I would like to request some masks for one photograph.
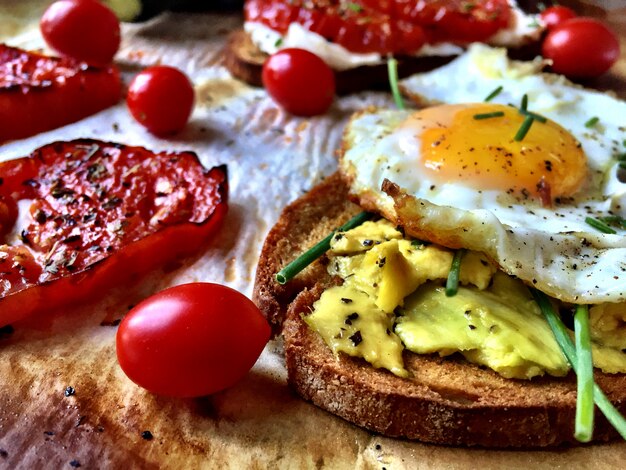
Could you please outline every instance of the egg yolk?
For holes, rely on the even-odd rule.
[[[468,105],[444,105],[425,109],[413,114],[403,125],[419,142],[420,161],[426,172],[431,174],[433,180],[443,182],[458,181],[465,185],[484,190],[497,190],[550,201],[555,198],[574,195],[584,181],[587,173],[586,157],[579,143],[567,130],[550,120],[543,122],[534,120],[525,136],[517,141],[516,136],[521,128],[526,116],[512,106],[484,103]]]

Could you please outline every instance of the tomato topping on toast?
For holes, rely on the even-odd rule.
[[[0,245],[0,325],[11,323],[39,310],[56,308],[95,296],[115,285],[122,285],[163,264],[197,252],[220,225],[227,210],[227,177],[225,165],[206,170],[193,152],[171,153],[154,153],[142,148],[84,139],[68,142],[56,142],[37,149],[30,156],[0,164],[0,236],[14,244]],[[13,226],[16,216],[15,204],[21,200],[30,200],[25,225],[13,230],[15,241],[6,227]]]
[[[0,44],[0,142],[27,137],[74,122],[113,105],[121,99],[121,84],[119,72],[114,66],[99,68],[90,67],[84,63],[51,57]]]
[[[506,0],[490,0],[479,2],[463,0],[424,0],[419,2],[403,0],[376,1],[370,0],[357,0],[350,2],[334,0],[248,0],[245,5],[245,19],[250,22],[259,22],[281,33],[285,33],[291,23],[297,23],[354,53],[409,54],[416,52],[426,43],[450,42],[460,44],[484,40],[508,25],[511,14],[511,8]]]

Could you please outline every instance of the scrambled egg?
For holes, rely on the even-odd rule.
[[[409,375],[403,364],[402,352],[405,348],[417,354],[436,353],[443,356],[460,352],[467,360],[490,368],[507,378],[527,379],[546,373],[556,376],[568,374],[569,366],[539,308],[523,283],[499,271],[480,253],[469,251],[463,256],[460,272],[460,286],[455,296],[447,297],[442,286],[447,278],[454,254],[453,250],[408,239],[388,221],[383,219],[376,222],[368,222],[348,232],[336,234],[331,242],[331,261],[328,272],[343,278],[343,285],[328,289],[314,305],[313,312],[304,318],[308,325],[318,332],[333,351],[363,358],[377,368],[384,368],[401,377]],[[591,308],[594,365],[607,373],[626,372],[626,355],[621,351],[625,335],[615,333],[617,324],[624,321],[620,304],[606,304]]]

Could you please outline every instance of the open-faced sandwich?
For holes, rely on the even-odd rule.
[[[624,329],[626,282],[626,195],[622,159],[626,150],[625,103],[610,96],[576,87],[560,76],[537,73],[540,64],[508,61],[505,51],[474,45],[469,52],[440,70],[410,78],[401,85],[420,103],[448,102],[417,111],[369,109],[354,114],[344,132],[338,172],[286,208],[265,241],[257,273],[254,299],[282,335],[290,384],[302,397],[349,421],[382,434],[442,444],[529,447],[556,445],[581,440],[605,440],[625,433],[622,414],[626,409],[626,333]],[[330,234],[314,251],[327,253],[310,264],[299,255]],[[593,399],[598,406],[593,430]]]
[[[484,42],[516,49],[537,45],[543,29],[535,16],[524,13],[513,0],[498,0],[474,2],[452,0],[412,1],[323,1],[247,0],[244,7],[245,23],[243,29],[233,34],[226,50],[225,61],[233,75],[253,85],[261,86],[262,66],[268,56],[280,50],[291,48],[306,49],[323,59],[335,72],[338,93],[346,93],[385,85],[387,78],[386,59],[390,54],[399,58],[399,72],[401,76],[433,68],[446,62],[463,51],[464,47],[473,42]]]

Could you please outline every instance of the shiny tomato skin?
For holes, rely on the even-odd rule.
[[[129,87],[127,98],[127,105],[134,118],[151,132],[156,135],[164,135],[176,133],[183,129],[188,121],[194,107],[194,91],[192,83],[184,73],[174,67],[164,66],[154,66],[146,69],[134,77]]]
[[[122,321],[117,332],[116,346],[119,365],[132,381],[155,394],[180,397],[195,397],[209,395],[225,389],[233,385],[245,376],[257,360],[270,336],[270,327],[258,308],[241,293],[223,285],[208,283],[191,283],[166,289],[143,301],[133,308]]]
[[[511,16],[511,9],[507,0],[484,0],[477,2],[462,0],[357,0],[350,2],[335,0],[247,0],[244,7],[244,14],[246,21],[262,23],[282,34],[287,31],[291,23],[295,22],[352,52],[359,53],[400,54],[411,54],[421,49],[424,43],[450,42],[462,44],[485,40],[502,28],[508,26]]]
[[[40,21],[41,32],[47,44],[61,55],[97,66],[103,66],[111,63],[115,54],[119,48],[121,35],[119,21],[113,11],[97,0],[58,0],[47,8]]]
[[[119,101],[123,92],[119,71],[112,65],[100,68],[92,67],[63,58],[49,57],[36,52],[28,51],[0,44],[0,124],[0,142],[27,137],[71,123],[111,106]]]
[[[608,70],[618,59],[620,55],[620,47],[618,39],[612,31],[599,21],[591,18],[581,17],[564,21],[549,31],[542,45],[542,56],[552,60],[552,71],[565,75],[571,78],[591,78],[599,76]]]
[[[333,102],[336,87],[334,74],[330,67],[320,58],[311,52],[302,49],[288,48],[275,53],[266,60],[263,67],[262,78],[264,86],[275,102],[287,111],[298,116],[313,116],[326,112]]]
[[[25,322],[44,323],[53,316],[64,313],[69,306],[100,298],[113,288],[135,284],[147,273],[200,252],[223,224],[228,208],[227,170],[224,165],[207,169],[202,166],[196,154],[189,152],[152,152],[147,149],[89,139],[67,142],[55,142],[36,149],[29,156],[0,163],[0,202],[29,202],[29,215],[17,229],[21,239],[9,245],[0,245],[0,326]],[[5,211],[8,223],[14,218],[14,209],[9,206]]]
[[[556,5],[547,8],[542,11],[540,15],[540,18],[547,29],[551,29],[556,26],[569,19],[575,18],[577,16],[575,12],[571,9],[567,7],[560,5]]]

